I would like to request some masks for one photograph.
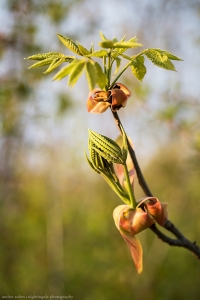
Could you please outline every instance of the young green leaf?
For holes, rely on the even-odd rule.
[[[64,62],[65,62],[65,58],[64,57],[62,58],[59,59],[59,58],[54,59],[48,68],[44,73],[45,74],[52,72],[52,71]]]
[[[78,46],[80,53],[81,51],[81,54],[85,56],[85,55],[89,55],[90,53],[90,51],[88,50],[83,46],[79,43],[78,42]]]
[[[131,70],[134,76],[140,81],[142,81],[146,73],[146,68],[144,64],[144,56],[140,56],[138,57],[132,61],[131,68]]]
[[[94,46],[93,43],[90,49],[90,54],[94,52]]]
[[[121,62],[121,59],[118,57],[116,57],[115,60],[116,64],[116,68],[114,74],[115,76],[119,70]]]
[[[102,90],[105,89],[106,86],[108,81],[107,77],[105,73],[104,74],[101,67],[96,61],[95,63],[94,67],[95,65],[97,79],[96,80],[98,85]]]
[[[120,158],[122,154],[121,148],[119,146],[116,142],[109,138],[91,130],[89,130],[89,137],[96,147],[100,149],[107,154],[117,158],[119,157]]]
[[[114,44],[113,41],[109,40],[104,40],[106,41],[99,42],[99,46],[103,48],[114,48]]]
[[[133,37],[128,41],[131,42],[137,42],[137,37],[135,36]]]
[[[113,43],[117,43],[118,41],[118,39],[117,38],[113,38],[112,42],[113,40]]]
[[[163,50],[162,50],[158,48],[156,49],[157,48],[151,50],[153,50],[158,51],[160,54],[165,55],[171,60],[184,61],[182,59],[167,51]]]
[[[142,45],[143,44],[133,42],[125,41],[121,42],[114,43],[113,47],[118,48],[132,48],[141,47]]]
[[[77,54],[82,56],[82,54],[79,49],[77,45],[69,38],[60,34],[57,34],[57,35],[60,40],[68,49]]]
[[[85,65],[85,61],[83,58],[81,61],[80,59],[78,63],[74,65],[73,69],[71,70],[69,78],[68,83],[69,86],[73,87],[81,75],[83,71]]]
[[[87,61],[86,64],[86,77],[88,82],[89,88],[90,91],[94,89],[96,82],[97,79],[96,74],[96,70],[95,65],[94,65],[89,61]]]
[[[28,68],[28,69],[40,67],[51,64],[52,60],[52,58],[49,58],[45,59],[36,63],[35,63]]]
[[[72,70],[75,66],[77,64],[81,61],[77,59],[74,59],[71,63],[64,67],[57,73],[56,74],[53,78],[53,80],[60,80],[68,75]]]
[[[109,154],[109,153],[102,150],[95,146],[92,146],[92,149],[96,150],[94,151],[96,152],[106,160],[110,163],[114,163],[123,164],[123,162],[122,158],[118,156],[114,156],[111,154]]]
[[[126,50],[130,47],[126,48],[128,47],[118,48],[118,47],[113,50],[116,52],[112,53],[113,58],[114,57],[115,58],[119,56],[121,54],[122,56],[122,53],[126,52]],[[136,43],[137,41],[137,40],[136,36],[132,38],[127,42]],[[125,42],[125,35],[120,42],[118,43]],[[128,57],[123,57],[126,58]],[[130,59],[131,61],[131,58]]]
[[[161,68],[165,68],[164,69],[176,71],[174,66],[170,60],[169,60],[167,55],[163,54],[159,51],[154,49],[147,49],[142,52],[147,56],[148,60],[149,59],[156,65]]]
[[[100,171],[98,171],[98,170],[89,159],[85,151],[84,150],[85,157],[89,165],[92,169],[93,170],[98,173],[100,173]]]
[[[39,60],[52,59],[52,60],[59,57],[63,57],[64,54],[57,52],[50,52],[46,53],[43,53],[37,54],[30,56],[27,58],[24,59],[31,60]]]
[[[96,51],[95,51],[91,53],[88,55],[86,56],[91,57],[102,57],[107,56],[108,52],[107,54],[107,50],[98,50]]]
[[[100,36],[102,40],[103,41],[107,41],[108,40],[102,32],[101,30],[100,32]]]

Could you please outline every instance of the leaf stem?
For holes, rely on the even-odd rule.
[[[106,61],[106,56],[103,56],[103,63],[104,69],[104,73],[107,77]],[[108,85],[106,85],[106,91],[108,89]]]
[[[128,150],[129,152],[133,162],[135,168],[139,183],[143,190],[147,197],[153,197],[153,195],[145,180],[141,170],[138,162],[134,151],[130,144],[129,140],[127,138]],[[123,128],[122,124],[117,113],[112,111],[113,116],[118,127],[121,133]]]
[[[130,181],[128,170],[126,164],[126,163],[122,166],[124,167],[124,171],[126,179],[128,190],[129,195],[130,199],[130,203],[131,207],[136,208],[137,204],[133,191]]]
[[[110,84],[111,70],[111,52],[110,48],[108,52],[108,56],[107,71],[108,85],[109,87]]]
[[[129,200],[128,194],[124,193],[120,188],[119,185],[110,178],[103,172],[101,172],[101,174],[104,179],[109,185],[113,190],[125,204],[129,204],[130,201]]]
[[[109,89],[113,89],[112,88],[116,82],[126,70],[132,63],[134,59],[135,59],[144,53],[142,52],[140,52],[140,53],[132,57],[131,61],[129,61],[121,71],[115,78],[109,87]]]

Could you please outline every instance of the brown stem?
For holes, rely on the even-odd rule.
[[[172,246],[184,247],[185,248],[189,250],[196,255],[196,257],[200,259],[200,249],[196,244],[196,242],[193,243],[186,238],[174,225],[170,220],[167,220],[164,225],[163,227],[167,230],[171,232],[176,238],[177,239],[173,239],[164,234],[157,228],[155,224],[150,227],[150,228],[157,236],[159,238],[164,242]],[[128,149],[134,165],[138,179],[140,185],[144,192],[146,196],[150,197],[154,197],[148,186],[143,175],[136,157],[135,152],[131,146],[128,140]],[[123,128],[117,112],[114,112],[111,110],[115,121],[120,131],[121,134],[122,132],[122,128]]]

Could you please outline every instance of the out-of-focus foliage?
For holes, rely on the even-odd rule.
[[[112,217],[112,211],[120,202],[98,175],[87,177],[80,173],[76,177],[67,175],[64,168],[56,167],[54,163],[60,156],[59,150],[56,157],[51,157],[49,164],[53,171],[41,174],[25,169],[18,178],[18,193],[14,195],[10,201],[1,202],[1,245],[0,249],[1,259],[1,277],[0,286],[1,294],[43,294],[73,295],[76,299],[121,299],[125,294],[127,299],[134,298],[151,300],[156,299],[175,300],[179,297],[186,300],[190,295],[197,300],[200,292],[199,285],[199,268],[198,261],[188,252],[183,249],[171,248],[160,241],[148,230],[139,234],[144,250],[144,273],[138,276],[135,269],[128,249],[115,227]],[[200,195],[199,184],[199,168],[194,167],[195,160],[191,163],[191,158],[184,160],[180,159],[178,149],[169,148],[161,151],[159,155],[150,163],[145,173],[155,195],[169,203],[169,216],[184,233],[193,240],[199,241],[200,222],[198,217],[199,199]],[[65,160],[63,157],[63,166],[68,167]],[[177,277],[180,284],[176,284]],[[199,161],[198,157],[192,159]]]
[[[142,232],[140,238],[145,249],[144,274],[137,276],[128,249],[116,230],[112,217],[112,210],[121,203],[97,175],[93,175],[88,166],[80,165],[81,148],[75,151],[74,145],[84,138],[86,147],[87,126],[96,130],[98,126],[110,136],[115,134],[108,114],[94,119],[91,115],[86,118],[83,111],[88,90],[79,84],[76,96],[70,94],[59,86],[55,88],[50,82],[50,78],[45,79],[40,70],[27,71],[28,63],[22,59],[38,52],[46,52],[51,47],[53,52],[59,46],[53,41],[57,31],[84,42],[88,37],[88,45],[101,28],[109,36],[131,36],[135,34],[149,47],[159,47],[171,51],[184,59],[182,66],[178,68],[178,75],[162,75],[164,71],[148,71],[142,85],[131,76],[124,79],[133,96],[129,104],[129,108],[120,112],[124,125],[134,142],[136,153],[149,156],[149,149],[153,141],[158,148],[160,141],[164,147],[144,172],[155,195],[162,201],[168,201],[170,219],[191,239],[199,241],[199,171],[200,167],[199,150],[199,52],[199,16],[200,6],[198,0],[159,1],[93,1],[66,1],[8,0],[1,1],[0,54],[1,61],[0,72],[0,274],[0,295],[23,295],[71,295],[78,299],[88,300],[99,299],[126,299],[155,300],[198,299],[200,293],[199,282],[200,274],[198,261],[184,249],[172,248],[162,243],[149,231]],[[139,142],[142,138],[144,142],[141,148]]]

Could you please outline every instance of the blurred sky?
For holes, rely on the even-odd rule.
[[[172,1],[123,0],[97,1],[86,0],[75,2],[65,20],[57,27],[51,24],[49,19],[45,16],[45,6],[48,1],[40,1],[41,8],[44,12],[37,17],[37,13],[33,11],[39,28],[37,38],[43,45],[46,52],[53,51],[65,52],[66,50],[56,37],[57,32],[77,39],[86,46],[90,45],[92,40],[97,49],[97,43],[100,39],[99,34],[100,29],[109,38],[117,37],[119,39],[125,34],[127,39],[136,35],[145,48],[160,48],[169,51],[182,58],[185,62],[175,62],[175,66],[178,72],[172,72],[157,68],[150,62],[146,61],[147,73],[143,82],[137,84],[149,89],[147,105],[140,104],[136,106],[137,97],[132,96],[126,109],[120,110],[119,114],[128,133],[134,141],[136,152],[144,160],[154,153],[159,144],[165,141],[166,128],[155,126],[153,118],[154,112],[162,107],[161,96],[166,91],[172,94],[178,92],[188,98],[193,97],[198,99],[200,92],[199,78],[200,56],[200,1],[195,0],[189,1],[184,0]],[[40,145],[64,144],[74,150],[79,145],[79,149],[74,152],[83,159],[83,149],[87,144],[87,129],[90,128],[114,138],[119,134],[109,111],[101,115],[88,114],[85,108],[88,90],[84,76],[73,89],[66,88],[66,78],[60,82],[51,82],[52,74],[50,74],[39,84],[35,87],[37,91],[34,101],[25,104],[24,125],[24,139],[29,143]],[[75,108],[59,120],[55,115],[55,95],[58,92],[68,93],[74,98]],[[6,7],[7,0],[1,0],[0,5],[0,31],[8,34],[12,24],[12,17]],[[0,66],[0,77],[8,70],[13,68],[13,63],[9,53],[3,57]],[[28,68],[31,62],[23,61],[16,61],[16,68]],[[129,82],[136,80],[129,73]],[[37,115],[41,116],[41,121],[34,119]],[[28,158],[33,158],[34,164],[36,152]],[[24,15],[24,22],[27,22],[27,16]],[[133,93],[134,85],[129,87]],[[27,70],[27,72],[34,72],[34,70]]]

